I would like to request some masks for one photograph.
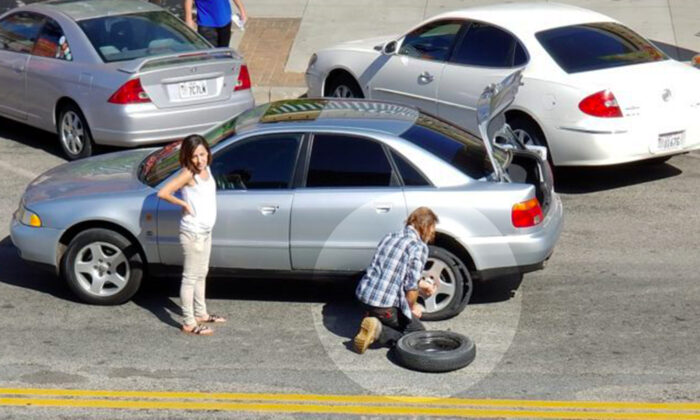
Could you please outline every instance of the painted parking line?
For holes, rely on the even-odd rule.
[[[0,169],[5,170],[29,179],[34,179],[39,175],[30,171],[2,161],[0,161]]]
[[[233,411],[267,413],[336,414],[453,417],[500,418],[615,419],[688,419],[700,420],[700,403],[667,403],[612,401],[565,401],[439,398],[408,396],[323,395],[305,394],[219,393],[187,392],[80,390],[21,388],[0,388],[0,406],[25,406],[75,408],[93,408],[167,410]]]

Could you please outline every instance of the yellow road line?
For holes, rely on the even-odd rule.
[[[71,397],[95,397],[153,399],[210,400],[266,401],[283,402],[316,403],[377,404],[417,404],[435,406],[471,406],[480,407],[535,408],[550,409],[555,408],[584,410],[588,409],[607,410],[627,410],[700,411],[700,403],[670,403],[595,401],[560,401],[497,399],[473,399],[406,396],[333,395],[301,394],[249,393],[181,392],[162,391],[84,390],[34,388],[0,388],[0,395],[54,396]]]
[[[700,413],[616,412],[511,410],[498,410],[463,408],[437,408],[414,406],[377,406],[353,405],[286,404],[202,402],[123,400],[14,398],[0,398],[0,406],[29,406],[79,408],[159,409],[164,410],[208,410],[289,413],[327,414],[386,415],[470,417],[491,418],[507,417],[512,418],[598,419],[640,420],[647,419],[700,420]]]

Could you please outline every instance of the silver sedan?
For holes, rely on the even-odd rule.
[[[174,140],[193,133],[203,133],[254,105],[247,68],[240,56],[231,49],[216,49],[173,15],[159,7],[140,0],[93,0],[89,1],[49,1],[16,8],[0,16],[0,115],[58,134],[63,151],[70,160],[91,155],[93,143],[120,146],[136,146]]]
[[[441,319],[458,314],[470,299],[474,280],[485,280],[505,274],[520,274],[542,268],[558,239],[562,225],[562,204],[553,189],[552,176],[545,156],[512,147],[492,145],[451,124],[407,106],[359,100],[297,99],[266,104],[244,113],[207,134],[213,153],[212,171],[217,183],[218,217],[214,231],[211,270],[234,276],[262,275],[315,277],[355,275],[366,268],[382,235],[401,228],[411,210],[428,204],[441,218],[426,270],[440,280],[438,293],[423,302],[426,307],[425,319]],[[28,186],[11,224],[11,239],[24,259],[50,266],[67,280],[70,287],[83,301],[98,304],[113,304],[127,301],[137,290],[145,272],[163,273],[182,264],[182,253],[178,238],[181,209],[157,198],[157,190],[178,172],[178,142],[159,149],[124,151],[65,164],[42,174]],[[508,128],[498,124],[509,99],[506,88],[487,91],[481,127],[485,135],[507,139]]]

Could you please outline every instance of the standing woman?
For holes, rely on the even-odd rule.
[[[181,170],[178,175],[159,190],[158,197],[182,208],[182,217],[180,225],[180,241],[183,247],[184,259],[182,283],[180,292],[183,317],[182,332],[199,335],[212,335],[214,330],[200,323],[225,322],[225,318],[207,312],[205,301],[205,287],[211,249],[212,229],[216,220],[216,185],[209,167],[212,159],[210,148],[205,139],[198,135],[191,135],[183,140],[179,156]],[[181,189],[183,199],[179,199],[173,194]]]

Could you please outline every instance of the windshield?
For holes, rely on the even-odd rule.
[[[400,136],[426,150],[455,167],[463,173],[474,179],[479,179],[487,177],[493,173],[493,168],[482,140],[466,131],[446,122],[431,116],[421,113],[413,125]],[[506,152],[495,148],[494,156],[499,165],[504,165],[507,161],[508,157]]]
[[[540,32],[535,35],[544,48],[563,70],[569,73],[575,73],[665,60],[668,58],[658,48],[630,29],[620,24],[611,22],[605,22],[563,27]]]
[[[179,155],[180,145],[182,140],[177,140],[155,151],[146,157],[141,163],[139,172],[141,181],[152,187],[156,186],[173,173],[180,168],[179,159]],[[244,112],[204,134],[205,138],[211,147],[213,147],[220,142],[233,136],[244,127],[257,122],[260,118],[269,109],[269,104],[265,104]]]
[[[121,15],[107,16],[79,21],[78,24],[104,62],[112,62],[129,60],[162,54],[185,52],[211,48],[209,44],[177,18],[168,12],[164,11],[156,11]]]

